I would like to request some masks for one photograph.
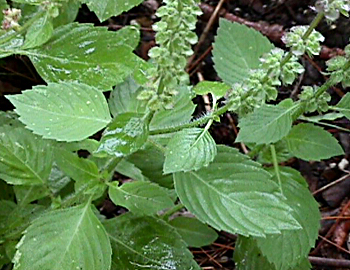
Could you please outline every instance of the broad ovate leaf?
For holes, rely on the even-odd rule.
[[[263,54],[268,52],[275,47],[270,43],[268,39],[259,32],[242,24],[233,23],[225,19],[220,19],[218,32],[213,47],[213,55],[214,67],[221,79],[229,85],[241,82],[247,79],[250,73],[251,69],[257,69],[260,63],[259,59]]]
[[[35,133],[47,138],[62,141],[77,141],[82,140],[102,129],[111,121],[107,102],[102,92],[95,88],[84,84],[76,83],[60,82],[62,83],[50,83],[46,86],[35,86],[32,90],[28,90],[16,95],[10,95],[6,96],[16,108],[15,110],[20,116],[19,120]]]
[[[142,147],[146,141],[148,136],[148,125],[146,122],[144,114],[132,113],[123,113],[115,117],[104,132],[101,140],[99,148],[94,153],[101,156],[106,155],[113,155],[117,157],[121,157],[126,156],[136,151]]]
[[[106,20],[111,17],[119,15],[125,11],[127,11],[135,6],[136,6],[143,2],[143,0],[106,0],[102,1],[98,0],[81,0],[82,3],[86,3],[89,9],[95,13],[101,22]]]
[[[294,126],[291,131],[285,139],[288,148],[291,153],[297,157],[306,160],[313,160],[318,161],[322,159],[326,159],[330,158],[334,156],[343,155],[344,151],[337,141],[330,133],[326,131],[322,128],[311,124],[299,124]]]
[[[311,248],[313,247],[318,236],[318,231],[320,227],[320,221],[321,217],[318,208],[318,204],[313,197],[307,187],[307,183],[302,177],[299,172],[291,168],[285,167],[279,167],[283,193],[287,199],[286,203],[294,210],[292,214],[302,227],[300,230],[283,230],[281,234],[267,235],[266,238],[256,238],[257,244],[261,251],[268,260],[275,265],[276,269],[288,269],[296,267],[305,258],[306,258]],[[270,169],[269,172],[274,173],[274,170]],[[303,179],[302,183],[298,182]]]
[[[128,77],[123,83],[117,85],[111,93],[108,102],[111,113],[115,118],[119,114],[128,112],[143,113],[146,111],[146,102],[137,99],[138,95],[144,88],[137,84],[132,77]]]
[[[118,183],[114,183],[110,185],[109,190],[109,196],[115,205],[119,205],[125,207],[135,214],[142,215],[154,215],[159,211],[173,206],[173,203],[171,199],[165,191],[155,183],[140,181],[131,182],[125,183],[122,186],[118,187]]]
[[[204,95],[210,93],[216,97],[218,99],[224,96],[231,87],[226,84],[221,82],[207,81],[200,81],[193,89],[193,91],[198,95]]]
[[[213,162],[197,171],[183,172],[173,173],[175,188],[181,201],[186,207],[190,211],[200,220],[219,230],[224,230],[233,233],[237,233],[248,236],[264,236],[268,234],[280,233],[282,230],[291,229],[300,229],[300,225],[292,215],[292,209],[287,204],[284,197],[280,193],[278,185],[271,179],[271,175],[262,169],[261,165],[250,160],[233,148],[223,146],[219,146],[217,154]]]
[[[200,128],[188,128],[176,133],[170,140],[167,146],[165,154],[165,159],[164,166],[163,170],[165,174],[170,173],[181,171],[186,171],[197,170],[213,161],[217,152],[216,145],[214,140],[208,131]]]
[[[133,48],[129,46],[127,42],[119,36],[118,32],[112,32],[103,27],[95,27],[90,24],[83,24],[73,23],[56,28],[50,41],[39,47],[31,50],[16,51],[15,53],[25,54],[29,57],[41,77],[47,82],[72,81],[82,82],[89,85],[97,87],[103,90],[110,90],[110,88],[120,82],[135,70],[140,61],[138,57],[132,53]]]
[[[53,26],[52,19],[48,11],[45,14],[35,21],[34,22],[28,29],[25,37],[25,41],[22,48],[27,49],[37,47],[43,44],[48,41],[51,37],[53,33]]]
[[[17,185],[46,185],[51,170],[53,159],[52,145],[49,141],[45,140],[22,127],[16,127],[4,125],[0,127],[0,178],[10,184]]]
[[[239,123],[240,130],[236,141],[239,142],[262,144],[266,144],[273,143],[278,141],[287,135],[291,129],[292,125],[292,114],[295,110],[298,105],[293,106],[289,108],[285,108],[281,106],[268,105],[264,105],[254,110],[254,112],[241,119]]]
[[[350,119],[350,93],[346,93],[342,98],[338,104],[337,103],[337,108],[346,118]]]
[[[218,235],[214,230],[205,224],[199,221],[198,219],[181,216],[175,218],[170,221],[169,220],[169,224],[173,226],[181,236],[184,241],[186,242],[188,246],[193,247],[199,248],[203,246],[210,245],[217,239]]]
[[[199,270],[199,267],[192,258],[192,254],[187,248],[181,237],[174,228],[162,220],[152,217],[140,217],[128,213],[118,217],[104,221],[104,224],[110,238],[113,252],[112,261],[112,270],[128,269],[128,270],[151,269],[163,270],[176,269]]]
[[[110,242],[103,226],[93,212],[90,205],[86,204],[62,210],[51,211],[33,221],[31,225],[26,230],[20,242],[17,246],[17,251],[14,258],[14,269],[19,270],[36,270],[40,269],[61,270],[61,269],[70,270],[82,269],[87,270],[109,270],[111,266],[111,256],[112,252]]]

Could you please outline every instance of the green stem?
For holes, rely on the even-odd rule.
[[[184,209],[184,205],[181,203],[178,204],[171,208],[162,215],[162,219],[167,221],[171,215],[172,216],[175,213],[182,209],[183,207]]]
[[[270,146],[270,148],[273,161],[273,164],[276,176],[277,177],[278,183],[280,190],[281,194],[284,195],[283,192],[281,180],[279,168],[275,147],[272,143]]]
[[[37,13],[22,26],[18,31],[14,32],[11,34],[5,37],[4,39],[0,39],[0,45],[5,43],[9,41],[15,37],[16,36],[24,33],[36,20],[42,16],[45,12],[46,11],[42,10]]]

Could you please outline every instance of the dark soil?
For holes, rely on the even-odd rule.
[[[319,203],[323,218],[320,233],[320,237],[310,255],[315,269],[319,270],[338,269],[350,269],[350,252],[347,246],[348,236],[350,229],[350,179],[347,162],[350,154],[350,134],[337,129],[327,128],[339,140],[345,151],[345,156],[321,162],[306,162],[296,159],[289,160],[286,165],[294,167],[302,173],[310,185],[310,189]],[[296,0],[237,0],[235,1],[226,1],[219,12],[219,16],[255,27],[267,36],[275,45],[283,48],[280,38],[284,31],[295,25],[302,25],[310,23],[315,14],[310,8],[313,4],[313,0],[300,1]],[[350,19],[342,18],[335,24],[322,23],[318,29],[326,38],[321,56],[313,59],[306,57],[301,59],[307,71],[298,82],[290,88],[280,88],[279,100],[290,97],[296,97],[299,92],[300,85],[321,85],[326,78],[320,71],[324,70],[326,60],[337,54],[341,54],[350,37]],[[84,6],[80,10],[77,21],[84,23],[91,23],[108,26],[112,30],[117,30],[135,20],[142,26],[142,39],[136,53],[147,60],[147,51],[155,44],[154,35],[151,26],[157,19],[154,14],[161,1],[149,0],[130,11],[101,24],[93,13]],[[4,97],[5,94],[18,93],[35,85],[44,83],[31,64],[25,57],[15,56],[0,60],[0,108],[5,111],[13,108]],[[232,259],[236,236],[221,231],[217,241],[210,246],[192,250],[196,259],[203,269],[234,269],[234,263]],[[216,19],[203,43],[198,46],[196,56],[189,65],[189,71],[192,83],[197,83],[201,76],[206,80],[219,80],[213,68],[211,48],[218,26],[218,20]],[[241,145],[233,143],[237,134],[237,120],[235,116],[227,114],[222,117],[222,121],[211,128],[211,132],[217,143],[230,145],[244,150]],[[199,19],[196,32],[200,37],[219,1],[202,1],[200,5],[204,13]],[[332,97],[332,104],[336,103],[348,90],[338,86],[328,90]],[[104,214],[119,213],[124,212],[107,201],[102,206]],[[331,123],[350,130],[350,121],[342,119]],[[200,114],[205,110],[203,98],[196,98],[195,102],[199,105],[196,113]],[[345,178],[324,191],[319,189],[324,186],[337,180],[342,177]],[[344,268],[339,267],[341,262],[349,264]]]

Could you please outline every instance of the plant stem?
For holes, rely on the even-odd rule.
[[[182,209],[183,207],[184,209],[184,205],[181,203],[178,204],[171,208],[162,215],[162,219],[164,220],[168,220],[170,216],[171,216],[175,213]]]
[[[284,195],[283,192],[281,180],[280,175],[279,167],[276,154],[275,146],[272,144],[271,143],[270,148],[273,161],[274,168],[280,190],[281,194]]]

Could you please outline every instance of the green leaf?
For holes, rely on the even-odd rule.
[[[256,109],[255,109],[253,113],[249,114],[241,119],[239,124],[240,130],[236,142],[243,142],[247,143],[249,142],[259,144],[266,144],[273,143],[278,141],[287,135],[291,129],[292,123],[292,119],[291,115],[298,105],[296,105],[287,109],[280,106],[268,105],[264,105]]]
[[[51,143],[35,135],[29,131],[21,127],[0,126],[0,178],[6,181],[7,183],[15,185],[45,185],[50,174],[53,159],[52,154],[52,148]]]
[[[124,82],[116,86],[112,92],[109,98],[108,102],[111,113],[115,118],[119,114],[130,112],[141,113],[145,113],[146,109],[146,103],[143,101],[137,99],[138,94],[144,89],[139,85],[129,76]]]
[[[139,58],[131,52],[135,48],[131,48],[126,41],[116,32],[107,31],[107,29],[102,27],[95,27],[90,24],[83,24],[74,23],[55,28],[52,38],[42,46],[32,50],[20,51],[19,50],[12,52],[27,55],[34,65],[41,77],[47,82],[53,82],[68,81],[81,82],[98,88],[104,90],[110,90],[111,87],[121,82],[129,75],[133,72],[140,62]]]
[[[235,250],[234,254],[234,258],[236,263],[237,270],[250,270],[254,269],[265,270],[311,270],[311,265],[308,260],[307,257],[302,259],[301,263],[299,263],[296,267],[291,269],[289,268],[275,268],[273,264],[269,263],[268,261],[262,254],[253,238],[248,238],[241,236],[239,236],[237,241]]]
[[[165,158],[162,146],[158,145],[152,141],[152,143],[146,143],[142,150],[140,150],[127,157],[126,160],[134,165],[141,170],[142,174],[147,177],[151,181],[157,183],[162,186],[169,188],[173,188],[173,184],[172,175],[168,174],[163,175],[163,166]]]
[[[233,148],[222,146],[218,146],[218,154],[214,160],[210,165],[199,170],[185,173],[181,172],[173,174],[175,187],[177,193],[180,199],[187,209],[197,216],[198,219],[219,230],[224,230],[231,233],[238,233],[243,235],[264,236],[268,234],[280,233],[281,230],[292,229],[299,229],[300,225],[293,217],[291,213],[292,209],[285,203],[285,198],[281,196],[278,186],[275,182],[271,180],[271,175],[262,169],[261,165],[250,160]]]
[[[87,139],[80,141],[76,142],[72,142],[66,143],[68,142],[59,143],[63,148],[69,151],[73,152],[81,150],[86,150],[91,153],[92,153],[97,150],[97,149],[99,145],[99,141],[98,141],[94,139]]]
[[[201,222],[197,218],[180,217],[170,220],[169,224],[173,226],[181,236],[183,240],[187,243],[188,246],[193,247],[197,247],[197,248],[211,244],[217,239],[218,235],[214,230]]]
[[[93,87],[87,85],[76,83],[68,83],[63,82],[59,83],[51,83],[46,86],[36,86],[31,90],[24,91],[22,94],[6,96],[16,108],[15,110],[20,116],[19,120],[35,133],[41,135],[45,138],[54,139],[60,141],[77,141],[82,140],[92,135],[106,126],[111,120],[106,100],[102,92]]]
[[[149,182],[137,181],[125,183],[119,188],[117,182],[110,185],[109,190],[109,195],[114,204],[119,205],[125,207],[135,214],[142,215],[153,215],[162,210],[173,206],[173,202],[164,190],[156,184]]]
[[[62,210],[52,211],[35,220],[27,229],[19,244],[17,246],[17,251],[14,258],[14,269],[19,270],[28,270],[47,269],[54,270],[58,269],[73,270],[79,269],[88,270],[106,270],[110,269],[111,263],[111,247],[108,237],[104,228],[91,209],[90,204]]]
[[[240,235],[236,243],[235,248],[234,256],[235,264],[238,270],[251,270],[255,269],[264,270],[276,270],[273,264],[269,263],[267,259],[262,255],[254,240],[254,238],[250,238],[244,237]],[[277,270],[282,270],[281,268]]]
[[[148,136],[148,126],[144,118],[144,114],[130,113],[125,113],[117,116],[113,120],[108,126],[106,130],[105,130],[101,139],[99,148],[94,153],[99,156],[109,155],[113,155],[117,157],[121,157],[126,156],[136,151],[142,147],[146,141]]]
[[[168,144],[166,149],[165,156],[164,168],[163,170],[165,174],[170,173],[181,171],[185,171],[197,170],[208,165],[214,159],[217,152],[216,145],[214,140],[208,131],[200,128],[190,128],[188,129],[184,129],[174,135],[170,140]]]
[[[17,205],[10,201],[5,201],[1,200],[0,203],[0,237],[3,237],[11,239],[15,239],[20,237],[23,230],[27,228],[29,223],[36,218],[42,214],[45,209],[42,205],[34,204],[21,205]]]
[[[198,95],[204,95],[210,93],[212,94],[218,99],[224,96],[226,93],[231,87],[224,83],[219,82],[207,81],[200,81],[193,89],[193,91]]]
[[[122,159],[118,164],[116,168],[115,169],[118,173],[128,177],[134,180],[143,181],[148,181],[148,178],[142,174],[142,171],[132,163],[126,160],[127,159]]]
[[[307,257],[311,247],[313,247],[318,236],[318,231],[320,227],[320,221],[321,217],[318,208],[318,204],[313,197],[307,187],[306,181],[303,179],[299,172],[291,168],[283,167],[279,167],[282,184],[282,190],[287,199],[286,203],[294,210],[292,214],[302,227],[300,230],[283,230],[281,234],[271,235],[267,235],[266,238],[257,238],[257,244],[261,251],[268,260],[276,266],[276,269],[288,269],[296,267],[300,263],[302,259]],[[301,177],[303,184],[299,183]],[[274,173],[272,169],[269,172]],[[296,181],[292,178],[297,178],[297,181]]]
[[[112,265],[112,270],[129,269],[127,270],[150,269],[164,270],[173,269],[185,269],[200,270],[199,266],[192,260],[192,255],[179,235],[174,228],[162,220],[152,217],[139,217],[129,213],[104,221],[105,226],[110,238],[113,250]]]
[[[100,176],[99,171],[97,165],[93,161],[83,158],[77,157],[79,156],[75,154],[60,148],[55,148],[55,161],[60,169],[67,175],[71,178],[76,181],[82,180],[87,181],[97,180]]]
[[[247,79],[250,73],[251,69],[257,69],[260,63],[259,58],[265,53],[269,52],[274,47],[267,38],[263,36],[260,32],[241,24],[229,22],[228,20],[220,19],[219,23],[220,25],[213,47],[213,55],[214,67],[221,79],[229,85],[242,82]]]
[[[13,30],[10,30],[10,31],[3,33],[0,32],[1,36],[0,34],[0,58],[3,58],[12,55],[16,49],[18,49],[23,45],[24,41],[24,39],[22,35],[15,35],[13,34],[17,33]],[[14,35],[14,36],[8,40],[6,39],[13,35]]]
[[[14,190],[16,195],[16,200],[19,205],[25,205],[30,203],[34,201],[45,197],[49,195],[50,194],[49,189],[45,186],[39,185],[41,186],[14,186]]]
[[[143,0],[106,0],[102,1],[98,0],[81,0],[82,3],[86,3],[90,10],[94,12],[97,16],[99,18],[100,22],[104,21],[113,16],[115,16],[119,15],[125,11],[127,11],[135,6],[136,6],[143,2]]]
[[[77,193],[80,189],[84,189],[84,194],[94,194],[93,199],[97,199],[102,195],[106,188],[106,186],[104,182],[100,180],[101,176],[100,176],[98,167],[93,161],[83,158],[79,158],[77,155],[63,149],[56,148],[55,153],[55,160],[59,168],[67,175],[75,181],[75,189]]]
[[[22,47],[22,49],[27,49],[37,47],[43,44],[48,41],[51,37],[53,33],[53,28],[52,19],[48,11],[43,16],[36,20],[28,29],[26,35],[25,41]]]
[[[336,139],[328,132],[322,128],[311,124],[298,124],[292,128],[291,132],[285,139],[287,143],[288,148],[291,153],[297,157],[306,160],[313,160],[318,161],[322,159],[327,159],[336,156],[345,154],[343,150]]]
[[[78,14],[81,3],[74,1],[70,1],[66,2],[60,3],[59,10],[59,15],[53,19],[53,25],[55,29],[59,26],[68,24],[73,22],[76,18]]]
[[[173,104],[174,104],[172,109],[164,109],[156,112],[150,124],[150,130],[169,127],[174,126],[185,123],[188,123],[191,119],[196,106],[193,104],[192,99],[193,97],[190,91],[190,87],[180,87],[176,89],[179,93],[173,98]]]
[[[350,93],[346,93],[342,98],[338,104],[337,103],[337,108],[346,118],[350,119]]]

